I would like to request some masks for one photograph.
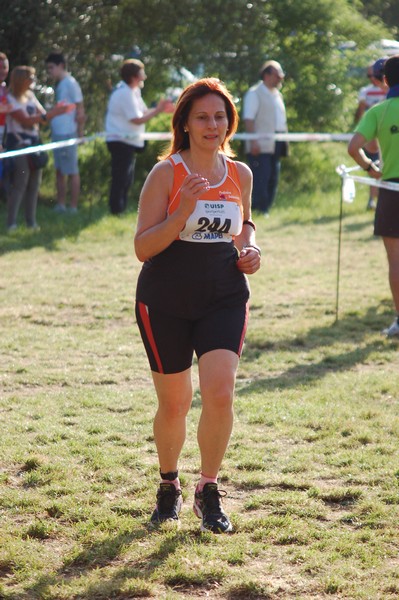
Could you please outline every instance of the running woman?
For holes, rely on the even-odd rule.
[[[172,123],[173,132],[170,148],[150,172],[141,193],[135,244],[136,256],[144,263],[138,280],[136,296],[136,317],[149,361],[158,401],[158,408],[154,421],[154,436],[158,455],[161,479],[151,520],[154,525],[170,520],[178,522],[182,499],[178,468],[178,460],[186,437],[186,417],[191,405],[193,393],[191,373],[194,352],[197,356],[202,407],[197,434],[201,463],[201,475],[194,494],[194,512],[201,520],[201,530],[222,533],[232,531],[232,525],[221,504],[222,491],[218,487],[218,475],[233,427],[233,400],[236,374],[247,325],[249,288],[246,275],[255,273],[260,267],[261,252],[255,241],[255,226],[251,219],[252,173],[245,164],[231,160],[232,152],[229,142],[237,129],[238,115],[230,93],[218,79],[206,78],[187,86],[178,100]]]

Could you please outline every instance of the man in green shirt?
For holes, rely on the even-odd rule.
[[[385,80],[389,88],[387,99],[371,108],[365,113],[357,127],[348,147],[348,152],[358,165],[368,172],[372,178],[399,183],[399,55],[395,55],[386,60],[384,71]],[[389,269],[389,282],[397,315],[391,326],[383,331],[388,337],[399,336],[399,191],[380,188],[374,226],[374,234],[382,237],[387,254]],[[377,165],[366,156],[362,148],[366,143],[374,138],[378,140],[381,152],[382,164],[381,170]]]

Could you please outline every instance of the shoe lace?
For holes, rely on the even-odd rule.
[[[209,487],[203,490],[203,497],[204,501],[205,509],[208,514],[219,514],[223,512],[221,504],[221,498],[226,496],[227,492],[223,490],[219,490],[216,486],[214,487]]]

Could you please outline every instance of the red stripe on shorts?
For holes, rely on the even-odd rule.
[[[138,302],[140,316],[143,324],[146,335],[155,359],[158,369],[159,373],[163,374],[164,372],[161,361],[153,334],[150,321],[148,310],[147,306],[144,303]]]
[[[241,337],[238,352],[238,356],[241,356],[243,346],[249,318],[249,302],[247,302],[246,305],[246,310],[245,319],[244,323]]]

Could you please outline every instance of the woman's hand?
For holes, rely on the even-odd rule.
[[[196,174],[190,174],[186,176],[180,191],[180,203],[179,207],[176,211],[176,214],[182,215],[187,219],[195,209],[197,200],[200,198],[203,193],[209,189],[209,181],[200,175]]]
[[[258,140],[251,140],[250,145],[250,154],[257,156],[261,153],[261,149]]]
[[[174,112],[175,108],[175,106],[173,102],[169,99],[168,98],[164,98],[159,101],[157,105],[157,109],[159,112],[166,113],[170,114]]]
[[[383,175],[380,169],[378,168],[380,167],[373,162],[372,162],[370,166],[370,170],[367,170],[368,175],[372,178],[375,179],[381,179],[382,175]]]
[[[252,274],[259,270],[261,263],[261,254],[259,249],[255,246],[247,246],[242,249],[236,264],[238,269],[243,273],[248,274]]]

